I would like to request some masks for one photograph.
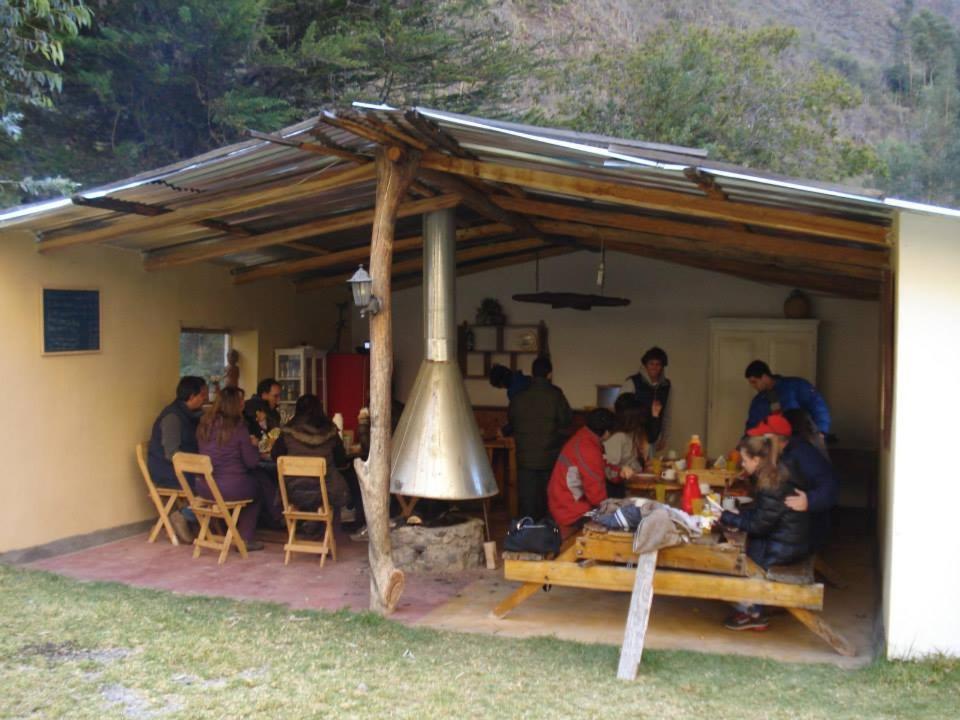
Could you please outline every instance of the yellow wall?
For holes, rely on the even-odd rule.
[[[606,293],[629,298],[632,304],[624,308],[600,308],[587,312],[512,302],[512,294],[534,291],[535,275],[533,262],[457,278],[457,322],[471,321],[483,297],[494,297],[502,303],[509,323],[547,322],[555,383],[561,387],[574,408],[596,404],[596,384],[618,384],[639,368],[642,353],[653,344],[663,347],[669,355],[668,374],[674,385],[671,395],[671,445],[680,449],[692,433],[706,433],[708,364],[708,319],[714,317],[783,318],[783,304],[792,287],[752,282],[725,275],[612,252],[606,258]],[[810,293],[814,317],[820,319],[817,385],[829,403],[834,417],[833,429],[844,447],[876,448],[879,418],[879,331],[877,302],[842,299]],[[394,339],[397,394],[404,400],[423,356],[421,290],[417,288],[397,292],[394,299]],[[598,292],[595,284],[598,255],[582,252],[540,262],[540,290]],[[467,389],[475,405],[506,405],[506,395],[483,380],[467,380]],[[367,323],[355,321],[355,344]],[[522,370],[530,371],[528,358]]]
[[[0,552],[147,519],[152,514],[133,456],[134,443],[147,438],[156,413],[173,398],[179,367],[178,337],[181,326],[221,328],[242,331],[259,341],[258,365],[262,375],[273,374],[273,348],[308,342],[325,349],[332,338],[336,315],[333,294],[294,295],[291,283],[281,281],[234,287],[226,269],[208,264],[146,274],[136,253],[101,247],[81,247],[45,256],[37,255],[31,235],[9,231],[0,234],[0,376],[3,380],[4,427],[0,435],[3,469],[0,480],[4,501],[0,506]],[[41,357],[41,288],[45,285],[65,287],[98,287],[101,291],[102,321],[100,354]]]

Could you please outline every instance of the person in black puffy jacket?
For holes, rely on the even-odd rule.
[[[751,506],[739,513],[724,511],[721,517],[722,524],[747,532],[747,555],[763,568],[796,562],[810,554],[809,514],[791,510],[783,501],[800,486],[784,464],[779,464],[780,440],[775,434],[761,434],[766,426],[762,423],[750,431],[754,434],[739,445],[743,466],[755,484],[754,501]],[[733,629],[765,630],[768,624],[760,606],[738,606],[739,612],[727,620],[726,627]]]

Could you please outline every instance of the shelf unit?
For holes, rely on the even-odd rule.
[[[326,353],[309,346],[291,348],[275,349],[275,378],[280,385],[281,391],[279,409],[284,423],[292,417],[296,400],[302,395],[310,393],[315,394],[320,398],[325,410],[327,406]]]
[[[486,378],[493,364],[502,364],[514,370],[520,369],[529,374],[530,369],[529,365],[536,356],[548,353],[547,332],[546,323],[517,325],[474,325],[465,322],[458,327],[458,361],[465,378],[474,379]]]

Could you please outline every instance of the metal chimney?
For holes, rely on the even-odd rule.
[[[498,490],[456,359],[455,292],[455,241],[454,210],[448,209],[425,214],[423,227],[424,247],[423,276],[425,355],[392,442],[390,492],[408,496],[448,500],[476,499],[496,495]]]

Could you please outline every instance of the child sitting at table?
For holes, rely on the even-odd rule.
[[[750,437],[744,439],[738,447],[744,469],[754,485],[753,503],[741,512],[723,511],[721,518],[723,525],[747,532],[747,555],[763,568],[797,562],[809,554],[809,514],[791,510],[783,501],[798,487],[797,480],[791,477],[786,467],[779,463],[780,441],[776,434],[767,432],[768,426],[762,423],[749,431]],[[732,630],[766,630],[769,622],[761,606],[737,603],[738,611],[725,622],[725,627]]]

